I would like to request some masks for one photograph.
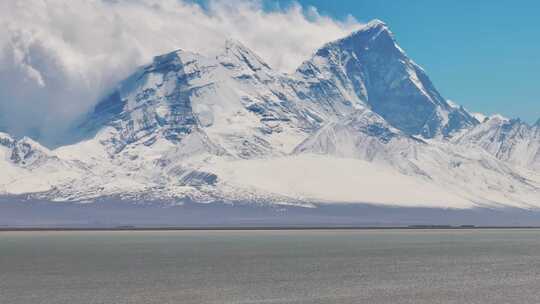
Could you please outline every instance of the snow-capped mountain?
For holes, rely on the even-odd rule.
[[[159,139],[179,144],[187,138],[197,137],[208,152],[246,158],[290,152],[297,140],[290,142],[290,136],[300,138],[305,137],[309,131],[316,129],[322,121],[317,113],[310,113],[311,109],[297,106],[293,101],[298,100],[290,79],[273,71],[257,56],[237,42],[228,41],[222,54],[214,58],[180,50],[155,58],[153,63],[142,68],[122,84],[119,89],[98,105],[93,113],[81,124],[82,128],[95,132],[106,126],[114,129],[115,134],[106,145],[112,154],[118,153],[129,144],[143,141],[146,146],[151,146]]]
[[[534,125],[530,125],[518,119],[509,119],[496,115],[487,119],[481,124],[467,132],[455,138],[454,142],[459,145],[478,145],[499,159],[521,167],[528,167],[535,170],[540,169],[540,120]]]
[[[31,193],[35,192],[48,191],[54,188],[56,184],[70,183],[82,176],[85,170],[84,166],[77,162],[71,162],[62,160],[54,153],[28,137],[17,140],[4,133],[0,133],[0,172],[2,173],[0,177],[0,193],[15,194]]]
[[[531,126],[516,121],[500,122],[490,119],[481,123],[473,114],[443,98],[420,67],[407,57],[386,25],[377,20],[345,38],[326,44],[292,74],[285,74],[274,70],[253,52],[239,42],[228,40],[218,56],[210,56],[179,50],[159,56],[125,80],[74,127],[77,140],[51,151],[29,139],[15,140],[3,133],[0,137],[1,167],[6,174],[0,177],[0,192],[7,194],[24,193],[54,201],[81,201],[113,196],[133,200],[159,200],[207,202],[216,201],[293,204],[312,207],[316,203],[371,203],[388,205],[469,208],[481,206],[513,206],[532,209],[540,206],[540,174],[530,168],[538,168],[540,138],[539,125]]]
[[[478,121],[462,108],[454,106],[446,101],[437,91],[422,68],[413,62],[397,44],[392,33],[383,22],[376,20],[369,23],[362,29],[340,40],[329,43],[317,51],[313,58],[301,65],[297,73],[305,78],[308,83],[312,84],[312,94],[316,94],[314,98],[323,100],[328,96],[341,96],[340,102],[344,104],[365,105],[378,114],[395,127],[410,135],[421,135],[426,138],[441,136],[447,137],[456,131],[476,125]]]

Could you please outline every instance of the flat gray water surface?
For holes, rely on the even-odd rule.
[[[71,232],[0,232],[0,304],[76,304],[257,303],[376,303],[540,303],[540,230],[323,230],[283,231],[177,231]]]

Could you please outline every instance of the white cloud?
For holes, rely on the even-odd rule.
[[[49,141],[63,132],[69,123],[86,111],[108,90],[132,71],[137,66],[150,61],[153,56],[180,48],[208,54],[222,47],[225,39],[230,37],[239,40],[253,49],[273,67],[286,71],[292,70],[325,42],[341,37],[358,27],[359,23],[351,18],[339,21],[319,14],[315,8],[304,8],[299,5],[293,5],[286,9],[264,11],[259,2],[246,0],[228,1],[214,0],[209,3],[207,11],[198,5],[179,0],[20,0],[0,2],[0,126],[17,135],[30,134],[39,134]]]

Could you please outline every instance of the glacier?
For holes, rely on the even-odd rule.
[[[185,203],[246,202],[257,205],[314,208],[329,204],[371,204],[390,207],[470,209],[479,208],[512,208],[535,210],[540,207],[540,123],[530,125],[517,119],[509,119],[472,113],[441,96],[423,69],[408,57],[384,22],[375,19],[349,36],[322,46],[293,73],[277,72],[255,53],[238,41],[227,40],[218,55],[211,56],[180,50],[157,56],[122,82],[90,112],[73,126],[73,137],[57,147],[48,148],[29,138],[16,139],[0,132],[0,196],[15,196],[54,202],[90,203],[109,198],[140,202],[164,201],[180,205]]]

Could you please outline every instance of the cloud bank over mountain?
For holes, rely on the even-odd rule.
[[[221,48],[226,38],[236,39],[250,46],[275,68],[284,71],[291,71],[324,42],[341,37],[360,27],[360,23],[351,17],[344,20],[336,20],[319,14],[314,8],[295,5],[284,9],[264,10],[258,1],[210,1],[206,8],[190,2],[174,0],[101,0],[73,1],[23,0],[19,1],[1,1],[0,9],[0,129],[18,136],[31,135],[49,143],[61,136],[70,124],[93,106],[97,100],[119,81],[134,71],[137,66],[149,61],[153,56],[180,48],[211,54],[212,50]]]

